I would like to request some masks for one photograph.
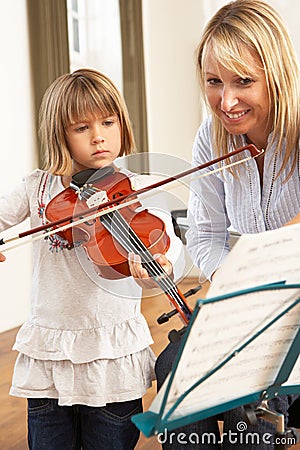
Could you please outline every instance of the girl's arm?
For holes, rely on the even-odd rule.
[[[14,190],[0,197],[0,233],[22,222],[29,216],[29,204],[27,195],[26,190],[26,186],[25,181],[16,186]]]
[[[29,215],[29,204],[26,186],[26,181],[25,179],[20,183],[11,191],[4,195],[0,196],[0,237],[2,232],[24,221]],[[6,258],[5,255],[1,253],[1,246],[0,249],[0,262],[4,262]]]

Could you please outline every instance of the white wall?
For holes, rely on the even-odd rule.
[[[160,173],[166,176],[181,172],[190,167],[191,151],[195,134],[201,119],[201,115],[196,68],[196,48],[199,37],[199,22],[202,23],[203,11],[203,2],[198,0],[188,0],[184,2],[180,0],[143,0],[143,23],[146,87],[149,151],[152,155],[149,162],[149,168],[152,173]],[[179,187],[167,186],[171,190],[170,209],[182,209],[186,207],[188,196],[187,180],[181,180]],[[159,158],[158,154],[167,154],[167,158]]]
[[[1,149],[0,194],[10,189],[21,179],[23,175],[31,170],[33,166],[33,150],[35,143],[35,131],[33,127],[32,103],[27,23],[26,0],[15,0],[11,2],[0,0],[1,13],[0,20],[1,60],[2,60],[0,75],[1,97],[0,119],[1,127]],[[7,261],[0,264],[1,295],[0,308],[0,332],[12,328],[21,324],[27,316],[28,311],[31,267],[31,249],[28,247],[11,251],[6,253]]]
[[[184,2],[180,0],[143,0],[143,7],[144,47],[145,57],[146,87],[149,143],[149,151],[171,154],[184,159],[190,160],[190,152],[196,130],[200,121],[199,99],[195,60],[195,52],[199,36],[203,13],[203,2],[196,0],[188,0]]]

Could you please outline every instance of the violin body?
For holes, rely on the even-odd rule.
[[[110,226],[122,235],[125,240],[135,240],[135,234],[152,255],[159,253],[166,253],[170,244],[170,240],[166,232],[165,225],[161,219],[145,210],[137,211],[140,206],[138,199],[135,203],[91,220],[85,221],[66,230],[57,232],[63,239],[68,241],[70,247],[81,245],[85,250],[89,259],[95,264],[97,273],[106,279],[115,279],[130,276],[130,272],[128,264],[128,253],[119,242],[104,225]],[[85,212],[99,203],[99,210],[101,210],[101,204],[111,200],[115,200],[117,206],[119,197],[134,193],[129,178],[121,172],[106,171],[106,173],[90,184],[89,179],[81,188],[71,187],[67,188],[51,200],[46,207],[45,212],[46,221],[53,222],[68,215],[75,215],[80,218],[80,211]]]

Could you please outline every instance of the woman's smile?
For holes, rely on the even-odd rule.
[[[224,113],[228,119],[232,120],[236,120],[239,119],[247,114],[250,110],[251,109],[249,109],[242,112],[224,112]]]

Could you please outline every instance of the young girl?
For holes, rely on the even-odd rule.
[[[134,449],[140,434],[131,421],[131,416],[141,411],[143,395],[153,380],[154,356],[149,346],[153,342],[146,322],[140,311],[141,289],[132,277],[106,282],[104,287],[97,282],[93,264],[87,257],[85,263],[77,256],[76,249],[69,249],[66,241],[58,235],[33,242],[34,261],[30,319],[19,330],[14,347],[19,353],[16,361],[10,394],[28,399],[28,443],[31,450],[72,449]],[[73,175],[86,169],[98,169],[113,165],[115,158],[134,152],[134,140],[126,106],[119,92],[108,78],[95,70],[83,69],[58,77],[45,93],[40,110],[40,136],[45,159],[45,170],[36,170],[24,178],[23,182],[10,194],[0,199],[0,232],[30,217],[32,228],[45,223],[45,206],[55,196],[69,186]],[[171,238],[171,246],[167,254],[176,259],[179,242],[173,233],[171,222],[167,224],[167,232]],[[165,256],[158,261],[169,272],[173,269]],[[137,183],[143,176],[134,175],[127,171],[127,175]],[[1,262],[6,258],[0,255]]]

